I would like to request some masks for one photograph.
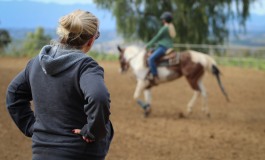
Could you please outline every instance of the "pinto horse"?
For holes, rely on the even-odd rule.
[[[202,110],[207,116],[211,116],[210,115],[207,103],[207,95],[206,90],[203,84],[203,78],[205,71],[212,73],[216,78],[222,92],[226,98],[227,102],[229,100],[228,96],[221,82],[220,77],[220,72],[214,59],[206,54],[191,50],[189,50],[176,53],[174,50],[175,55],[178,55],[178,61],[175,65],[158,66],[158,70],[159,84],[175,80],[183,76],[184,76],[191,87],[194,91],[193,95],[187,106],[187,110],[188,114],[192,114],[192,110],[195,101],[200,94],[202,95]],[[134,98],[137,102],[144,110],[144,115],[147,116],[151,113],[151,89],[153,86],[150,80],[147,79],[150,72],[149,68],[146,64],[146,58],[145,60],[146,53],[145,49],[135,45],[131,45],[123,49],[118,45],[118,49],[120,53],[119,58],[120,66],[120,70],[122,73],[127,71],[131,67],[136,78],[137,82],[136,88],[134,94]],[[145,102],[139,99],[142,92],[144,93]]]

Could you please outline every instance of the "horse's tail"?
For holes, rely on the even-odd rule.
[[[222,84],[220,77],[221,72],[220,71],[217,66],[217,64],[215,60],[210,56],[206,54],[199,52],[195,51],[191,51],[189,52],[193,58],[193,61],[197,63],[200,63],[204,68],[206,70],[213,74],[216,78],[218,82],[218,84],[223,94],[226,98],[227,101],[230,101],[228,96]]]
[[[229,103],[230,100],[225,90],[223,85],[222,84],[220,77],[220,75],[221,73],[216,64],[212,64],[211,67],[211,71],[212,73],[216,78],[218,82],[220,88],[223,94],[226,98],[226,99]]]

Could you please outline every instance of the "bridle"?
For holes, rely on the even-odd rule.
[[[125,57],[124,59],[124,50],[121,52],[120,53],[119,59],[120,63],[121,72],[126,72],[129,68],[130,64],[129,66],[129,61],[126,61]]]

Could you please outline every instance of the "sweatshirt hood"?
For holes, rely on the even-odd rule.
[[[39,61],[41,66],[44,73],[48,75],[55,75],[62,72],[66,70],[77,62],[86,57],[88,56],[81,51],[76,49],[67,49],[62,47],[58,45],[47,45],[42,48],[39,54]]]

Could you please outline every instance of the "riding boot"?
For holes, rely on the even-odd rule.
[[[154,83],[157,85],[159,81],[159,77],[157,76],[158,75],[154,76]]]
[[[160,78],[156,75],[153,75],[152,79],[150,79],[150,84],[154,86],[158,85],[159,79]]]
[[[147,77],[146,78],[149,82],[149,83],[146,87],[146,89],[149,89],[154,86],[158,85],[159,79],[157,75],[155,75],[155,76],[150,73],[149,73]]]

